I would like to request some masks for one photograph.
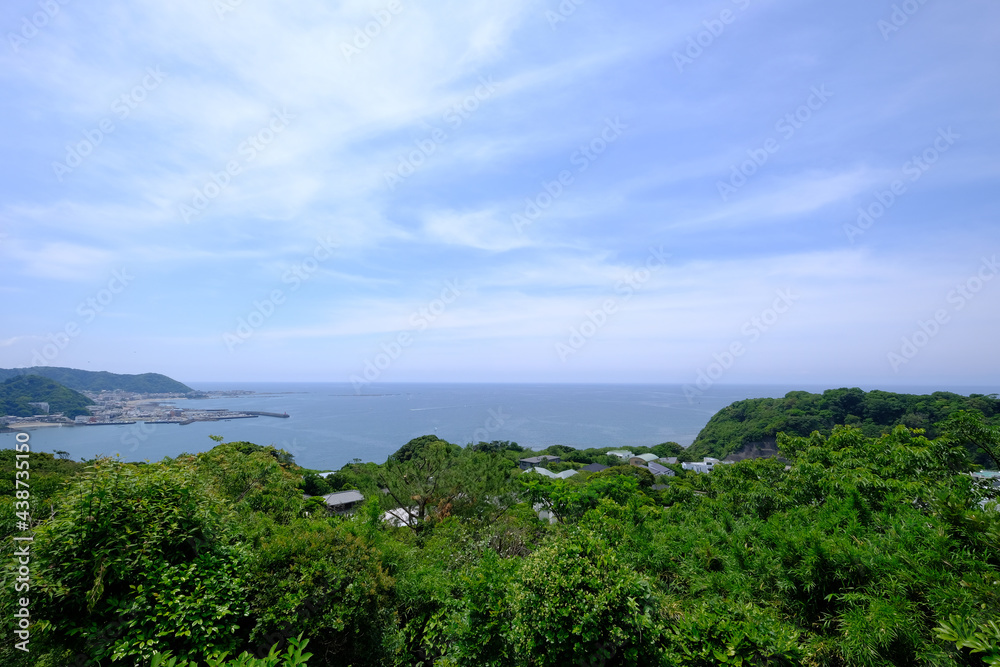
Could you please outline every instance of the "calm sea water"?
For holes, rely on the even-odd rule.
[[[397,384],[369,385],[363,395],[356,395],[350,384],[230,383],[196,383],[191,386],[203,391],[240,389],[259,392],[250,396],[174,402],[178,406],[288,412],[290,419],[264,417],[218,422],[197,422],[182,426],[176,424],[38,428],[30,431],[32,451],[67,451],[74,460],[102,455],[119,455],[127,461],[155,460],[208,450],[215,444],[208,435],[222,435],[226,441],[244,440],[263,445],[273,444],[292,453],[299,465],[322,470],[338,469],[355,458],[380,463],[410,439],[430,433],[456,444],[495,440],[512,440],[527,448],[538,449],[557,443],[579,448],[650,446],[670,440],[688,446],[715,412],[736,400],[761,397],[779,397],[792,390],[820,391],[830,387],[715,385],[692,403],[684,396],[681,385],[445,384]],[[945,390],[963,394],[997,392],[998,388],[968,387],[901,388],[877,387],[891,391],[922,393]],[[14,447],[14,434],[0,434],[0,448]]]

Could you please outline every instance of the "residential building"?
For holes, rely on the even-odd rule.
[[[722,463],[720,460],[706,456],[702,462],[686,462],[681,464],[684,470],[692,470],[699,473],[707,473],[711,472],[715,465]]]
[[[520,459],[519,466],[521,470],[527,470],[533,467],[550,463],[557,463],[561,462],[561,458],[557,456],[542,455],[539,456]]]
[[[996,471],[981,470],[978,472],[971,473],[972,477],[979,482],[987,486],[991,485],[996,488],[1000,488],[1000,472]]]
[[[364,496],[358,490],[348,490],[329,494],[322,496],[328,507],[331,511],[342,514],[348,513],[360,504],[364,502]]]
[[[646,466],[654,476],[666,475],[667,476],[675,476],[675,472],[672,470],[654,461],[650,461],[647,466]]]

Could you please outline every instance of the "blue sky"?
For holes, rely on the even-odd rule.
[[[704,389],[718,382],[899,385],[944,382],[996,386],[998,373],[1000,161],[1000,6],[988,0],[812,3],[771,0],[600,3],[593,0],[479,2],[202,0],[94,4],[12,0],[0,10],[0,227],[0,367],[51,365],[130,373],[156,371],[187,381],[376,381],[666,382]]]

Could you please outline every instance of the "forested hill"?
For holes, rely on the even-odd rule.
[[[85,407],[94,403],[89,398],[50,379],[34,375],[27,375],[10,378],[0,384],[0,415],[27,417],[44,412],[37,407],[29,405],[34,402],[45,402],[49,404],[49,414],[62,413],[69,418],[90,413]]]
[[[33,367],[29,368],[0,369],[0,381],[22,375],[35,375],[49,378],[77,391],[93,391],[116,390],[140,393],[187,393],[195,391],[186,385],[164,375],[156,373],[131,374],[117,374],[104,371],[90,371],[61,367]]]
[[[716,413],[685,452],[685,459],[698,460],[705,456],[722,459],[744,447],[759,443],[771,444],[781,431],[789,435],[806,436],[815,431],[829,435],[835,425],[847,424],[859,427],[867,437],[877,437],[897,425],[926,429],[927,437],[934,438],[938,435],[935,425],[959,410],[974,410],[980,412],[989,424],[1000,424],[1000,401],[993,395],[973,394],[967,397],[947,392],[938,392],[928,395],[899,394],[876,390],[867,392],[857,388],[840,388],[817,394],[802,391],[791,391],[783,398],[763,398],[738,401]]]

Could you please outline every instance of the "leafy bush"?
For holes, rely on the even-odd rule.
[[[392,595],[394,581],[382,567],[379,551],[337,526],[324,521],[295,520],[287,526],[272,524],[266,533],[257,536],[259,541],[248,575],[253,584],[249,600],[249,612],[256,621],[250,636],[251,644],[266,646],[300,631],[309,637],[320,664],[382,665],[386,658],[385,644],[394,626]]]
[[[306,665],[312,654],[303,652],[308,643],[300,634],[298,638],[289,639],[289,646],[284,653],[279,654],[275,645],[265,657],[255,658],[245,652],[232,659],[226,660],[227,653],[213,654],[207,657],[205,661],[206,667],[302,667]],[[197,662],[175,658],[168,652],[154,654],[149,667],[199,667]]]
[[[649,581],[621,562],[613,549],[590,532],[574,531],[562,539],[554,540],[525,559],[518,578],[512,585],[509,596],[511,613],[510,640],[523,665],[605,664],[601,661],[614,659],[621,664],[638,665],[659,665],[657,643],[662,630],[657,626],[658,602]]]
[[[229,507],[209,490],[190,465],[169,463],[136,466],[102,458],[66,492],[58,514],[35,532],[37,567],[31,588],[39,590],[35,610],[40,627],[54,642],[97,660],[149,660],[154,652],[168,650],[185,659],[196,659],[212,651],[230,650],[237,644],[241,619],[245,616],[240,573],[243,552],[227,544],[223,537]]]

